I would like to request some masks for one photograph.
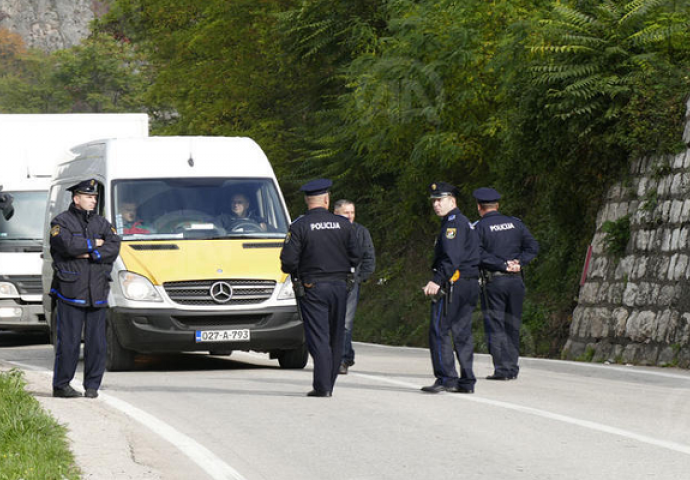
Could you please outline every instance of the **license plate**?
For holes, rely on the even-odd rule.
[[[220,342],[243,341],[250,341],[250,329],[239,329],[237,330],[213,330],[195,331],[195,339],[197,343],[204,342]]]

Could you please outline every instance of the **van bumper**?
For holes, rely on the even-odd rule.
[[[219,350],[251,350],[263,352],[301,348],[305,341],[303,325],[295,306],[290,307],[276,307],[266,310],[224,312],[165,310],[152,309],[148,310],[111,307],[109,313],[110,324],[115,331],[121,347],[141,353],[159,353]],[[234,330],[247,328],[250,332],[250,341],[218,342],[195,342],[197,330]]]
[[[0,329],[15,330],[40,330],[47,331],[48,327],[44,313],[42,304],[28,304],[20,303],[12,299],[4,299],[0,301]]]

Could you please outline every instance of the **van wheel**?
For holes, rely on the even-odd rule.
[[[106,339],[107,343],[106,364],[106,369],[111,372],[118,371],[130,371],[134,366],[135,352],[122,347],[118,339],[115,331],[111,324],[110,319],[106,323]]]
[[[308,359],[308,351],[305,343],[301,347],[291,350],[286,350],[277,355],[280,367],[286,369],[302,369],[306,366]]]

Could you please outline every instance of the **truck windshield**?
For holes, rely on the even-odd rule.
[[[0,243],[16,245],[21,244],[31,245],[40,244],[43,237],[43,225],[47,204],[47,191],[6,191],[13,196],[14,215],[8,221],[0,214]]]
[[[271,179],[176,178],[170,179],[121,180],[113,182],[113,225],[124,240],[187,239],[218,239],[243,237],[260,238],[283,238],[287,232],[288,224],[284,208],[275,184]]]

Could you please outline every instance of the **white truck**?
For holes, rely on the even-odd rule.
[[[148,137],[148,116],[144,114],[0,114],[0,184],[3,194],[12,196],[14,213],[8,220],[0,214],[0,330],[49,330],[43,310],[41,277],[43,228],[51,176],[58,162],[70,148],[78,144],[101,138]]]

